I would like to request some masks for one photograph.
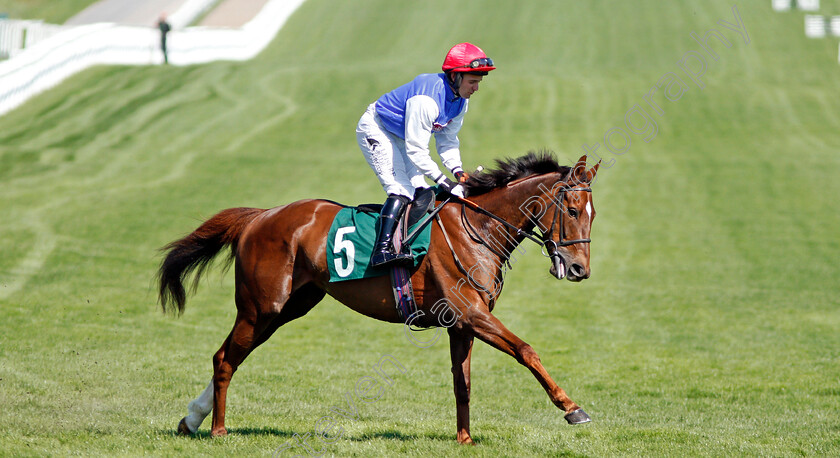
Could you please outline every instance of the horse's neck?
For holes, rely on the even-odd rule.
[[[550,190],[557,177],[547,176],[534,176],[514,182],[502,188],[494,190],[473,199],[479,206],[517,228],[524,230],[532,230],[535,226],[533,208],[537,201],[542,203],[550,201],[550,197],[546,196],[546,191]],[[523,240],[524,236],[516,236],[507,228],[485,216],[480,217],[486,219],[485,227],[489,227],[493,230],[505,230],[510,236],[506,245],[512,250]]]

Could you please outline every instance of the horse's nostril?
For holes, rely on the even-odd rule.
[[[574,263],[570,267],[570,273],[575,277],[585,277],[585,269],[579,264]]]

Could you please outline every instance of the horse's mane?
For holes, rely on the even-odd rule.
[[[561,166],[551,152],[547,151],[531,152],[518,158],[496,159],[497,168],[493,170],[487,170],[471,174],[469,178],[464,185],[470,195],[480,195],[506,185],[515,180],[529,176],[551,173],[559,173],[565,178],[570,173],[571,167],[567,166]]]

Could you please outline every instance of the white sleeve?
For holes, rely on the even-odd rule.
[[[406,103],[405,120],[405,141],[407,155],[412,162],[424,175],[437,182],[444,176],[437,165],[431,158],[428,145],[431,138],[433,125],[440,112],[436,102],[431,97],[424,95],[417,95],[408,99]]]
[[[438,153],[442,159],[443,165],[453,172],[462,170],[462,163],[460,154],[458,133],[462,126],[464,117],[469,105],[465,105],[464,109],[461,113],[448,123],[446,127],[439,132],[435,134],[436,144]]]

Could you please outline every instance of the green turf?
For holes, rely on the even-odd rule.
[[[0,14],[6,14],[9,18],[16,19],[28,19],[43,20],[48,23],[58,24],[62,24],[68,19],[83,10],[90,5],[96,2],[96,0],[0,0]]]
[[[806,40],[801,12],[773,13],[767,0],[737,3],[751,43],[716,22],[734,22],[730,2],[582,1],[350,2],[307,0],[271,46],[253,61],[190,67],[92,68],[0,119],[0,455],[267,455],[297,434],[304,435],[387,353],[407,367],[377,402],[359,405],[359,419],[340,421],[344,436],[325,451],[333,455],[548,456],[775,456],[840,454],[840,281],[840,183],[837,39]],[[601,171],[593,196],[598,213],[592,236],[592,278],[580,284],[555,281],[548,273],[548,264],[531,246],[509,275],[495,315],[538,351],[547,370],[595,420],[586,426],[569,427],[526,368],[480,342],[473,357],[472,430],[477,447],[457,447],[448,347],[444,341],[422,351],[408,343],[398,327],[367,319],[328,299],[304,318],[282,328],[241,366],[228,393],[227,438],[209,439],[207,419],[196,439],[173,436],[174,427],[211,377],[211,358],[234,322],[232,274],[210,273],[179,320],[159,313],[152,282],[160,246],[188,232],[219,209],[235,206],[267,207],[313,196],[353,203],[382,201],[383,193],[355,145],[354,126],[364,107],[381,93],[423,71],[435,71],[449,45],[467,39],[481,45],[499,65],[475,96],[461,136],[466,166],[491,165],[493,159],[548,147],[569,164],[580,155],[581,144],[601,143],[608,129],[624,126],[625,112],[638,103],[657,121],[658,134],[649,144],[633,133],[629,151],[619,157],[599,149],[614,165]],[[702,92],[676,65],[686,52],[701,49],[689,35],[717,27],[733,46],[714,45],[720,60],[709,60]],[[689,88],[676,103],[655,95],[665,114],[655,116],[643,97],[667,71],[684,77]]]

